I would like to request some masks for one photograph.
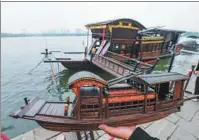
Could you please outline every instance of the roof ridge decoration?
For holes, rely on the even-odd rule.
[[[99,28],[100,28],[99,26],[101,26],[101,29],[103,27],[104,29],[106,25],[121,25],[121,22],[125,22],[124,23],[126,22],[133,26],[135,26],[139,28],[141,30],[146,29],[146,27],[137,21],[129,18],[120,18],[118,19],[110,20],[98,22],[92,23],[86,25],[84,26],[88,28],[91,27],[95,26]]]

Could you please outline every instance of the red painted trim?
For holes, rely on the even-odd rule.
[[[4,140],[10,140],[5,134],[1,133],[0,132],[0,137]]]

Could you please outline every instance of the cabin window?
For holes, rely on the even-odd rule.
[[[153,48],[152,51],[156,51],[157,44],[153,44]]]
[[[127,44],[127,47],[125,47],[129,50],[131,50],[133,46],[132,44]]]
[[[142,51],[144,52],[148,52],[149,48],[148,49],[149,45],[148,44],[144,44],[143,46],[142,44]]]
[[[152,50],[152,48],[154,44],[148,44],[148,51],[146,52],[151,52]]]
[[[121,46],[121,50],[122,48],[123,50],[126,49],[126,44],[122,44]]]
[[[136,45],[128,44],[127,45],[127,53],[132,53],[134,58],[135,57],[137,57],[133,55],[137,55],[136,54],[138,50],[136,49],[138,49],[138,45],[134,44]]]
[[[162,50],[164,44],[162,42],[160,45],[160,50]]]
[[[142,47],[142,52],[145,52],[146,47],[147,46],[143,44]]]
[[[150,44],[147,44],[146,47],[146,52],[150,52]]]
[[[156,44],[151,44],[150,47],[151,45],[150,51],[152,52],[155,45]]]
[[[112,52],[113,51],[118,51],[119,49],[119,44],[113,44]]]
[[[79,89],[81,96],[100,96],[100,91],[99,87],[83,86],[85,87],[82,87]]]
[[[159,51],[161,49],[160,44],[157,44],[156,52],[157,51]]]

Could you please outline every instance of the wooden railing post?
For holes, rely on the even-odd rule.
[[[194,71],[195,67],[195,65],[193,65],[192,64],[191,71],[188,77],[190,78],[187,80],[183,90],[186,91],[186,89],[189,83],[191,77]]]
[[[147,110],[147,98],[148,86],[145,86],[145,90],[144,101],[144,111],[146,114]]]
[[[108,103],[108,94],[105,98],[106,102],[105,103],[105,118],[108,118],[109,116],[109,110],[108,106],[109,108]]]
[[[99,118],[102,119],[102,112],[103,114],[102,109],[102,104],[103,106],[102,100],[103,88],[100,88],[100,93],[99,106]]]
[[[156,92],[155,97],[155,104],[154,111],[158,110],[157,109],[158,98],[158,94]]]
[[[135,67],[133,71],[135,72],[137,68],[140,63],[138,62],[137,61]]]
[[[149,70],[147,73],[151,73],[153,71],[157,64],[159,60],[159,58],[157,58],[155,63],[154,64]]]
[[[78,88],[77,91],[77,98],[78,96],[77,101],[77,114],[76,112],[77,116],[77,118],[79,121],[81,117],[80,114],[81,100],[81,96]]]

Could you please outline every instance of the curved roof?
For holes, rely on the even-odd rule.
[[[135,20],[127,18],[121,18],[119,19],[110,20],[99,22],[93,23],[85,25],[87,27],[93,26],[106,25],[115,24],[119,24],[119,22],[124,21],[125,22],[129,22],[136,26],[140,28],[141,30],[146,29],[146,27],[142,25],[142,24]]]
[[[150,31],[148,32],[156,32],[161,33],[172,32],[177,34],[181,34],[187,32],[185,31],[176,30],[170,29],[160,29],[154,28],[156,29],[152,29],[147,31],[146,32]]]
[[[162,83],[173,81],[186,80],[188,79],[188,77],[182,74],[174,72],[166,73],[167,72],[162,72],[160,73],[156,73],[152,74],[142,75],[136,77],[136,76],[131,78],[132,80],[146,85],[150,85]]]
[[[68,82],[68,86],[70,86],[76,82],[83,80],[91,80],[96,81],[104,85],[107,85],[107,82],[103,79],[97,75],[95,75],[95,74],[88,71],[81,71],[79,72],[78,72],[74,74],[69,78]]]

